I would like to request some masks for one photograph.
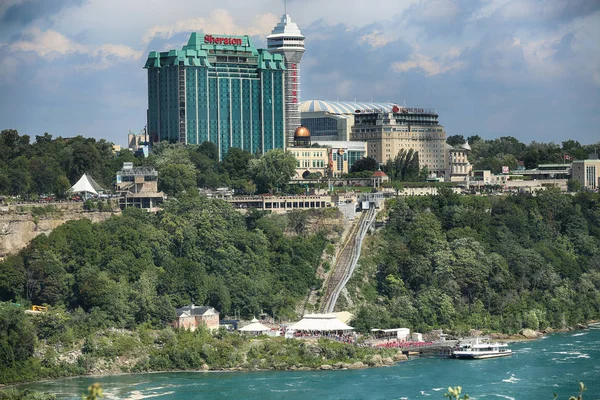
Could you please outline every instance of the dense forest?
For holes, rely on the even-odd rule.
[[[9,255],[0,265],[0,300],[64,306],[69,309],[82,308],[86,312],[100,313],[106,322],[118,327],[132,327],[146,322],[160,326],[174,317],[174,308],[192,302],[216,307],[223,314],[238,312],[246,316],[256,315],[262,311],[280,317],[293,315],[296,301],[307,294],[310,287],[315,284],[315,271],[326,242],[324,234],[288,236],[283,231],[298,223],[295,219],[307,217],[301,213],[290,216],[266,216],[259,212],[244,216],[223,201],[191,196],[170,200],[157,216],[138,209],[127,209],[121,214],[96,225],[87,220],[70,221],[54,230],[49,236],[42,235],[35,238],[27,248],[15,255]]]
[[[376,327],[381,328],[405,326],[425,332],[435,328],[444,328],[462,332],[475,328],[514,333],[523,328],[539,329],[567,327],[600,317],[600,194],[586,192],[571,196],[552,190],[542,191],[534,195],[523,194],[510,196],[462,196],[442,188],[439,196],[397,198],[390,201],[386,227],[369,239],[359,269],[350,282],[350,291],[360,305],[354,326],[364,331]]]

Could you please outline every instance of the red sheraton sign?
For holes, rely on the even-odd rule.
[[[218,37],[214,37],[211,35],[205,35],[204,40],[205,44],[211,44],[232,45],[238,45],[242,46],[243,42],[241,38],[232,38]]]

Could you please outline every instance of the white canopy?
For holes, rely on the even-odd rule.
[[[349,331],[354,329],[338,319],[335,314],[307,314],[298,322],[290,326],[288,329],[298,331]]]
[[[99,191],[103,191],[103,189],[97,184],[93,178],[84,173],[80,179],[71,187],[70,191],[74,193],[91,193],[97,195]]]
[[[240,332],[261,332],[270,331],[270,328],[267,327],[259,322],[254,322],[250,324],[239,329]]]

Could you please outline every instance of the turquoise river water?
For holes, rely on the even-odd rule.
[[[56,394],[61,399],[79,399],[92,382],[101,382],[107,399],[138,400],[152,398],[163,400],[206,399],[441,399],[448,386],[462,386],[471,399],[485,399],[552,400],[555,392],[562,400],[578,394],[579,381],[583,381],[589,389],[584,394],[584,400],[600,399],[600,328],[580,331],[554,334],[539,340],[511,344],[514,354],[510,357],[482,360],[424,359],[415,358],[392,367],[341,371],[205,373],[165,373],[75,378],[37,383],[24,386]]]

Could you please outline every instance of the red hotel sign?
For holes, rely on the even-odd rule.
[[[214,37],[211,35],[205,35],[204,40],[205,44],[211,44],[232,45],[243,45],[243,42],[241,38],[232,38],[218,37]]]

